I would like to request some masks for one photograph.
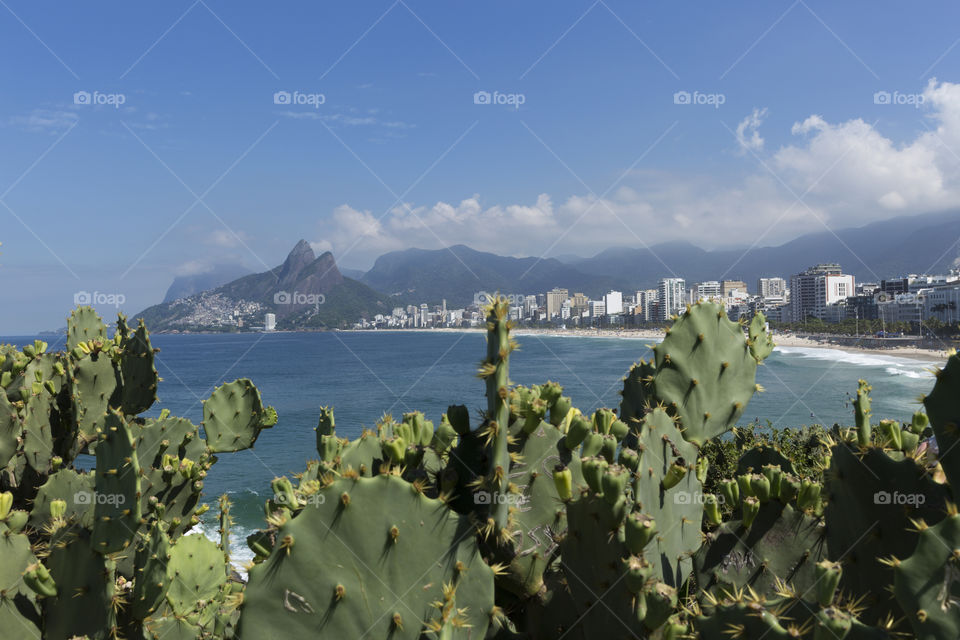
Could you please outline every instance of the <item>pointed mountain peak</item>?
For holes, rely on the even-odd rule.
[[[294,280],[302,269],[313,262],[316,258],[313,249],[307,241],[301,239],[288,255],[281,268],[280,275],[281,281],[288,282]]]
[[[309,257],[310,261],[315,260],[315,255],[310,243],[303,239],[300,239],[299,241],[288,255],[287,260],[288,261],[292,258],[299,257],[305,255]]]

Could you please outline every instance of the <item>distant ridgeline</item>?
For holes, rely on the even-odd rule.
[[[212,289],[191,294],[150,307],[139,314],[155,331],[225,331],[263,327],[266,314],[275,314],[277,329],[317,329],[345,327],[360,318],[390,312],[392,303],[366,285],[341,275],[331,252],[324,252],[318,258],[306,240],[300,240],[287,257],[283,264],[268,271],[244,276]]]

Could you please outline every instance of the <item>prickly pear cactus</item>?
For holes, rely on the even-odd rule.
[[[121,395],[122,410],[125,415],[137,415],[149,409],[156,401],[156,394],[159,378],[154,363],[154,353],[147,330],[142,319],[134,332],[128,333],[122,314],[117,331],[120,336],[120,370],[123,383]]]
[[[214,453],[239,451],[253,446],[262,428],[273,427],[278,417],[272,407],[264,407],[259,392],[249,379],[243,378],[216,388],[209,399],[204,401],[204,415],[203,426],[208,447]]]
[[[872,623],[900,609],[887,587],[893,582],[893,570],[881,561],[891,556],[906,559],[917,545],[918,535],[911,521],[922,519],[929,523],[939,522],[944,516],[946,502],[949,496],[947,488],[933,481],[925,468],[912,458],[895,459],[874,445],[861,450],[857,441],[838,443],[833,447],[827,485],[828,499],[825,511],[828,557],[843,564],[842,590],[864,597],[862,620]]]
[[[22,425],[15,409],[8,399],[6,394],[0,388],[0,469],[6,466],[17,451],[19,444],[19,439],[22,433]]]
[[[704,544],[694,557],[695,574],[700,588],[707,591],[732,593],[750,588],[758,595],[768,598],[775,598],[780,581],[787,582],[803,593],[813,588],[817,580],[814,567],[826,554],[824,525],[822,521],[776,499],[770,499],[763,503],[749,527],[744,526],[743,520],[731,520],[706,534]]]
[[[923,400],[929,420],[932,425],[940,454],[940,463],[947,478],[953,487],[960,487],[960,423],[960,356],[955,352],[950,355],[945,366],[936,372],[936,383],[930,394]]]
[[[564,501],[553,478],[559,467],[569,472],[569,482],[572,487],[583,483],[579,459],[564,444],[565,435],[555,426],[543,420],[531,433],[527,434],[521,429],[515,435],[515,443],[510,446],[512,460],[509,475],[510,482],[516,486],[518,492],[510,495],[515,498],[509,520],[509,529],[513,532],[510,541],[506,546],[504,562],[508,565],[505,574],[497,581],[522,597],[538,595],[544,590],[543,574],[558,552],[558,540],[567,527]]]
[[[371,478],[339,478],[320,490],[317,500],[280,526],[276,534],[277,543],[267,559],[251,569],[240,618],[240,637],[270,637],[280,627],[288,637],[316,637],[417,639],[426,631],[441,631],[440,638],[483,638],[494,611],[492,571],[479,556],[469,517],[453,515],[441,502],[422,496],[413,485],[391,474]]]
[[[758,311],[752,319],[748,327],[748,335],[751,354],[752,354],[759,364],[768,357],[773,352],[775,345],[766,327],[766,318],[763,313]]]
[[[53,640],[65,640],[79,636],[87,636],[92,640],[105,640],[117,634],[117,611],[115,561],[93,549],[88,531],[68,526],[56,532],[51,539],[49,556],[44,562],[56,587],[56,596],[44,598],[43,610],[44,626],[44,637]]]
[[[109,554],[126,549],[140,524],[140,498],[141,494],[140,467],[134,448],[134,441],[128,424],[120,413],[112,410],[107,416],[97,446],[94,494],[91,499],[94,504],[92,547],[102,554]]]
[[[700,528],[703,511],[703,487],[694,470],[698,449],[682,437],[674,419],[661,408],[656,408],[645,417],[637,430],[637,449],[640,459],[633,485],[633,491],[637,511],[656,521],[657,532],[645,554],[655,566],[662,581],[676,589],[682,584],[692,569],[691,557],[701,544]]]
[[[937,524],[930,527],[923,521],[916,522],[919,533],[916,548],[910,556],[902,560],[893,557],[890,562],[894,569],[894,594],[915,634],[921,638],[960,638],[960,518],[954,505],[949,516]]]
[[[6,525],[0,522],[0,585],[0,627],[1,633],[10,637],[40,638],[40,618],[34,590],[24,581],[23,575],[31,567],[35,567],[37,560],[32,552],[29,538],[25,535],[14,533],[8,529]]]
[[[102,342],[106,340],[106,327],[100,317],[91,306],[82,306],[76,308],[68,319],[68,324],[66,348],[68,352],[72,351],[81,343],[92,341]]]

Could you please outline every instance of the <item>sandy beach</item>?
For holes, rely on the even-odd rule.
[[[943,362],[948,356],[947,346],[940,350],[920,348],[911,346],[897,346],[878,348],[836,344],[824,339],[819,339],[791,334],[774,333],[773,338],[778,347],[833,349],[853,353],[862,353],[879,354],[929,362]],[[516,328],[512,334],[519,338],[526,336],[550,336],[561,337],[633,339],[660,342],[665,336],[663,330],[641,329],[576,329]],[[484,331],[479,328],[431,328],[429,329],[381,329],[376,332],[403,332],[407,331],[432,332],[470,333]]]

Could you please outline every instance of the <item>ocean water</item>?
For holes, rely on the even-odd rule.
[[[466,404],[472,413],[484,407],[483,384],[474,375],[486,348],[481,332],[330,332],[215,335],[153,335],[153,345],[160,349],[156,364],[162,380],[153,416],[163,407],[198,424],[202,419],[202,402],[218,384],[247,376],[259,387],[264,402],[277,408],[280,420],[274,428],[263,431],[254,449],[220,456],[205,481],[205,494],[212,507],[201,530],[214,531],[215,500],[222,492],[231,496],[236,524],[234,562],[241,563],[251,557],[244,538],[263,524],[263,508],[272,478],[303,471],[306,460],[316,457],[314,429],[320,406],[333,405],[338,436],[356,437],[363,427],[372,428],[381,415],[420,410],[436,423],[449,404]],[[851,353],[830,349],[779,347],[758,371],[758,381],[766,391],[752,398],[742,422],[755,420],[781,427],[809,424],[852,424],[851,398],[861,377],[873,385],[874,416],[907,421],[917,406],[917,397],[932,387],[931,363],[879,354]],[[650,356],[645,339],[531,335],[517,337],[521,349],[511,357],[511,380],[524,386],[551,380],[561,383],[576,406],[585,412],[618,405],[621,380],[633,362]],[[0,338],[0,342],[28,343],[33,337]],[[63,345],[48,339],[53,350]]]

